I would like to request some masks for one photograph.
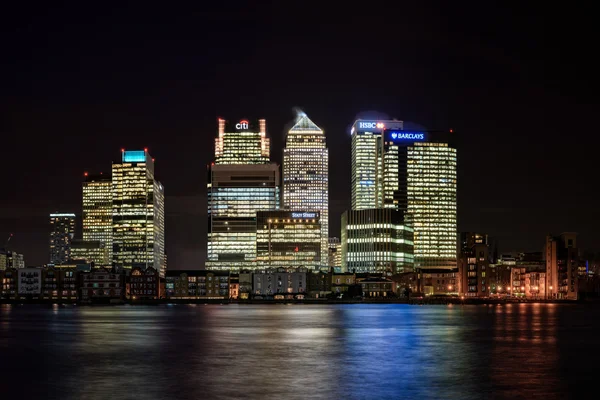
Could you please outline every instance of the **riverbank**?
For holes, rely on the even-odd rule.
[[[69,301],[49,300],[0,300],[0,304],[27,305],[27,304],[50,305],[55,304],[93,306],[102,305],[106,306],[125,305],[136,305],[191,304],[219,304],[223,305],[234,304],[245,305],[262,304],[295,304],[318,305],[345,304],[398,304],[421,305],[445,305],[449,304],[464,305],[513,304],[517,303],[558,304],[600,304],[600,299],[589,299],[576,301],[566,300],[522,299],[492,299],[482,298],[464,299],[453,297],[432,297],[406,299],[402,298],[386,299],[310,299],[266,300],[245,300],[223,299],[155,299],[129,301],[103,302],[95,302],[89,303]]]

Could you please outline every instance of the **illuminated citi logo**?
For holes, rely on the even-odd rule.
[[[246,120],[241,120],[240,122],[236,124],[235,128],[239,130],[242,129],[248,129],[249,127],[249,122]]]

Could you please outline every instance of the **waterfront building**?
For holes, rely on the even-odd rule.
[[[48,267],[41,269],[42,288],[41,299],[51,301],[75,303],[78,299],[78,291],[79,287],[78,280],[78,276],[79,272],[74,268],[62,268]]]
[[[132,300],[149,299],[158,299],[161,297],[160,288],[160,279],[159,272],[152,267],[145,269],[138,267],[133,267],[129,276],[129,296]]]
[[[356,275],[353,273],[333,273],[331,276],[332,280],[331,287],[331,291],[337,293],[342,293],[347,292],[350,286],[355,285],[355,281]]]
[[[121,162],[113,163],[112,170],[113,200],[112,204],[113,220],[113,265],[120,269],[130,269],[134,267],[147,268],[152,267],[158,270],[162,277],[165,273],[164,257],[165,249],[165,202],[164,187],[155,177],[154,159],[150,155],[146,149],[132,151],[122,149]]]
[[[257,211],[256,216],[256,263],[258,268],[297,267],[305,267],[311,269],[317,269],[321,264],[322,236],[320,213],[315,211]]]
[[[312,271],[307,274],[308,288],[308,293],[310,297],[319,298],[325,297],[332,292],[332,278],[333,272],[330,270],[326,272],[324,271]]]
[[[476,297],[489,296],[492,288],[490,277],[489,247],[487,234],[483,234],[470,232],[465,232],[461,234],[461,252],[459,260],[460,284],[459,289],[459,293],[468,297]]]
[[[238,299],[239,295],[240,284],[239,281],[239,274],[230,274],[229,285],[229,295],[230,299]]]
[[[360,285],[362,289],[363,297],[376,298],[383,298],[395,295],[395,285],[393,281],[386,277],[371,276],[360,280]]]
[[[253,296],[272,296],[276,299],[295,298],[303,297],[307,290],[307,274],[308,270],[305,268],[280,268],[259,270],[254,271],[253,276]]]
[[[413,223],[414,229],[414,246],[415,268],[440,268],[453,269],[457,267],[457,164],[456,149],[453,143],[453,135],[447,132],[435,131],[404,131],[402,121],[377,121],[357,120],[352,127],[352,210],[375,208],[391,208],[404,212]]]
[[[239,274],[239,288],[238,292],[239,294],[239,298],[245,300],[251,296],[252,292],[253,278],[253,274],[251,270],[242,270]]]
[[[546,282],[545,287],[547,291],[547,298],[565,299],[576,300],[578,297],[578,284],[579,266],[580,262],[577,245],[577,233],[571,232],[567,232],[558,236],[548,235],[546,238],[545,253],[546,263]]]
[[[413,229],[409,222],[405,221],[402,213],[391,208],[385,209],[378,209],[346,211],[342,216],[342,272],[371,273],[385,273],[390,275],[403,272],[411,271],[414,265],[413,246]]]
[[[18,298],[17,289],[18,274],[18,270],[10,267],[0,271],[0,280],[1,284],[0,289],[0,298],[7,300],[13,300]]]
[[[82,187],[82,237],[84,242],[93,242],[93,245],[79,244],[78,254],[71,256],[75,259],[82,258],[94,263],[97,266],[112,266],[112,261],[113,245],[112,241],[113,233],[113,188],[111,178],[102,174],[96,175],[91,175],[86,172],[84,175],[84,179]],[[86,254],[86,250],[91,251]]]
[[[328,152],[324,132],[308,118],[306,114],[301,112],[297,117],[294,125],[287,134],[285,147],[283,151],[283,206],[284,210],[314,212],[320,214],[321,242],[320,259],[319,264],[324,267],[328,266],[328,231],[329,223],[328,218],[329,214],[328,177]]]
[[[101,267],[101,268],[94,269],[89,272],[80,272],[81,281],[80,296],[81,301],[86,302],[95,302],[106,303],[124,300],[125,294],[124,286],[125,280],[125,274],[108,268]]]
[[[337,268],[341,268],[342,264],[342,247],[340,239],[336,237],[330,237],[328,247],[328,264],[326,264],[330,267]]]
[[[457,295],[459,291],[460,279],[458,269],[450,270],[444,268],[440,269],[421,269],[419,272],[419,291],[425,295]]]
[[[207,299],[228,299],[230,294],[229,283],[229,271],[192,270],[184,271],[174,270],[172,271],[167,271],[166,282],[166,296],[168,299],[181,300]]]
[[[22,299],[26,299],[35,300],[40,298],[42,286],[42,268],[25,268],[17,270],[18,278],[17,282],[18,296]]]
[[[51,230],[49,243],[50,253],[50,264],[58,265],[67,262],[71,257],[71,243],[74,237],[75,231],[75,214],[71,213],[54,213],[50,215],[50,220]]]

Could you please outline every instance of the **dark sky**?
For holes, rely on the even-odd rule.
[[[299,107],[326,131],[330,154],[330,203],[331,233],[339,235],[340,213],[350,205],[350,140],[348,127],[359,112],[374,110],[433,129],[453,129],[459,136],[459,229],[487,232],[498,240],[500,250],[540,251],[546,232],[579,231],[581,247],[597,249],[600,235],[591,222],[598,220],[599,212],[593,190],[597,181],[597,134],[593,134],[591,94],[585,90],[585,76],[573,54],[555,52],[556,41],[549,41],[541,8],[503,8],[490,2],[440,3],[411,2],[411,6],[365,2],[358,8],[348,1],[332,7],[324,2],[275,2],[276,6],[253,2],[199,2],[193,7],[145,3],[120,8],[94,7],[84,2],[60,5],[26,3],[0,12],[1,50],[0,76],[0,118],[2,185],[0,200],[0,248],[9,232],[15,232],[11,248],[24,254],[28,266],[47,262],[48,213],[55,211],[80,213],[82,172],[109,172],[122,147],[137,149],[147,147],[156,160],[156,173],[167,189],[167,246],[170,268],[197,268],[202,264],[206,250],[206,164],[212,160],[217,116],[230,120],[266,118],[274,161],[281,162],[283,127],[294,118],[293,107]]]

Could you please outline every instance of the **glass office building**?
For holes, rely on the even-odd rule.
[[[261,118],[258,122],[258,126],[254,127],[248,120],[243,119],[238,122],[229,124],[223,119],[218,119],[218,136],[215,140],[215,164],[264,164],[270,162],[270,140],[266,135],[266,120]]]
[[[412,271],[414,266],[413,241],[413,230],[409,222],[404,220],[403,213],[389,208],[378,208],[380,209],[357,210],[346,211],[342,216],[342,272],[369,273],[378,273],[393,274]]]
[[[54,213],[50,215],[50,222],[51,228],[49,244],[50,254],[50,264],[57,265],[63,264],[67,262],[71,259],[71,245],[75,232],[75,214],[71,213]]]
[[[165,271],[165,217],[164,188],[160,182],[155,179],[154,170],[154,161],[146,150],[134,151],[122,150],[122,158],[120,163],[113,163],[112,170],[113,204],[113,262],[116,267],[130,269],[134,267],[148,268],[152,267],[160,271],[160,275],[164,277]]]
[[[320,214],[321,235],[320,266],[328,266],[328,215],[328,152],[324,132],[308,118],[306,114],[300,113],[297,117],[295,125],[288,131],[283,156],[283,208],[292,211],[312,211]]]
[[[85,244],[78,244],[77,249],[78,254],[74,259],[83,258],[93,263],[97,266],[112,266],[112,241],[113,231],[112,198],[113,191],[111,178],[103,175],[90,175],[85,173],[84,181],[82,187],[82,237],[84,242],[92,242]],[[89,250],[89,254],[85,252]]]
[[[257,216],[256,247],[257,255],[257,267],[271,267],[275,268],[304,267],[311,269],[317,269],[321,264],[321,226],[319,213],[314,211],[307,212],[295,211],[258,211]]]

